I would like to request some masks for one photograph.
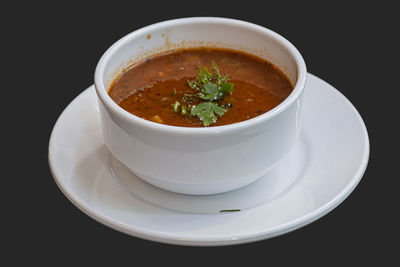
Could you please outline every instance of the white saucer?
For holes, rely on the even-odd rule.
[[[130,172],[109,154],[102,141],[98,116],[97,97],[93,86],[84,91],[63,111],[52,132],[49,147],[49,163],[56,182],[68,199],[84,212],[96,220],[112,228],[137,237],[160,242],[187,245],[223,245],[244,243],[273,237],[296,229],[312,222],[329,212],[343,201],[353,190],[361,178],[367,165],[369,154],[369,142],[366,128],[358,112],[346,98],[333,87],[309,73],[304,100],[302,133],[298,144],[282,162],[268,174],[246,187],[231,192],[208,196],[192,196],[173,193],[156,188],[144,182]],[[240,210],[233,212],[221,212],[221,210]]]

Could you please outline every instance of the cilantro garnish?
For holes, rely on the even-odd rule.
[[[220,103],[224,96],[233,92],[234,83],[229,83],[229,75],[221,75],[221,74],[215,62],[213,60],[210,70],[203,66],[199,66],[198,76],[193,80],[188,80],[188,86],[198,92],[194,94],[185,94],[181,101],[191,103],[197,98],[206,101],[196,105],[189,105],[191,108],[190,115],[197,117],[201,120],[204,126],[208,126],[216,122],[218,117],[216,116],[222,116],[227,110],[225,106],[221,106]],[[181,113],[184,115],[188,114],[186,106],[182,105]],[[179,102],[175,102],[173,110],[178,113]]]
[[[217,85],[210,82],[206,82],[208,83],[205,83],[203,88],[197,96],[204,100],[217,100],[219,95],[219,93]]]
[[[204,102],[194,107],[193,107],[191,111],[191,115],[196,116],[201,120],[204,126],[208,126],[216,122],[217,118],[217,116],[215,115],[221,116],[225,113],[226,109],[225,108],[220,106],[216,103],[212,102]]]
[[[199,73],[196,80],[188,81],[188,85],[193,89],[199,91],[197,95],[200,98],[204,100],[216,101],[221,100],[223,96],[233,91],[233,84],[228,82],[230,77],[227,75],[221,75],[217,65],[213,60],[211,67],[211,70],[209,70],[203,66],[199,67]]]

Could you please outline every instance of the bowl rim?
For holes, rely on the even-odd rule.
[[[294,103],[300,96],[305,88],[307,72],[306,65],[303,58],[297,48],[285,38],[279,34],[262,26],[249,22],[230,18],[214,17],[189,17],[167,20],[149,25],[136,30],[122,37],[109,47],[104,53],[97,64],[94,75],[94,87],[99,98],[106,108],[120,119],[127,122],[144,129],[161,132],[182,135],[218,135],[245,130],[249,128],[260,124],[275,117]],[[207,127],[187,127],[168,125],[153,122],[139,117],[123,109],[111,99],[103,82],[103,76],[107,63],[115,52],[124,44],[142,34],[148,32],[162,28],[166,28],[184,24],[195,24],[198,23],[217,23],[250,28],[268,35],[287,49],[292,56],[297,67],[297,80],[294,88],[290,95],[281,103],[271,110],[256,117],[243,121],[227,125]]]

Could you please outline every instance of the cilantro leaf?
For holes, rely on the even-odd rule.
[[[204,84],[204,88],[198,95],[198,97],[204,100],[216,100],[218,97],[219,91],[217,85],[210,82],[208,82]]]
[[[205,102],[193,107],[191,111],[191,115],[196,116],[202,121],[204,126],[208,126],[216,122],[217,118],[217,116],[215,115],[221,116],[225,113],[226,109],[213,102]]]
[[[233,92],[233,87],[234,87],[233,83],[226,83],[222,85],[219,91],[224,95],[229,93]]]

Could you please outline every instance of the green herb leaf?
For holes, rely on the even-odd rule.
[[[197,116],[203,123],[204,126],[208,126],[216,122],[217,118],[217,116],[215,115],[221,116],[223,115],[226,110],[226,109],[213,102],[205,102],[193,107],[191,111],[192,116]]]
[[[186,105],[182,105],[181,109],[181,113],[182,115],[186,115],[188,113],[189,109]]]
[[[225,210],[221,210],[218,212],[237,212],[241,210],[239,209],[229,209]]]
[[[215,80],[214,82],[219,86],[223,85],[224,84],[229,81],[229,76],[227,75],[221,75],[218,67],[214,61],[212,61],[211,66],[212,64],[211,69],[215,72],[214,79]]]
[[[180,105],[180,102],[176,101],[173,105],[173,109],[175,112],[179,112],[178,111]]]
[[[226,95],[224,94],[232,93],[233,91],[233,87],[234,87],[233,83],[226,83],[222,85],[221,86],[221,87],[219,91],[223,94]]]
[[[206,82],[208,83],[204,84],[204,89],[199,93],[198,97],[204,100],[217,100],[219,92],[217,85],[210,82]]]
[[[214,70],[216,72],[217,76],[221,76],[219,69],[215,62],[216,61],[212,61],[211,66],[212,70]]]

